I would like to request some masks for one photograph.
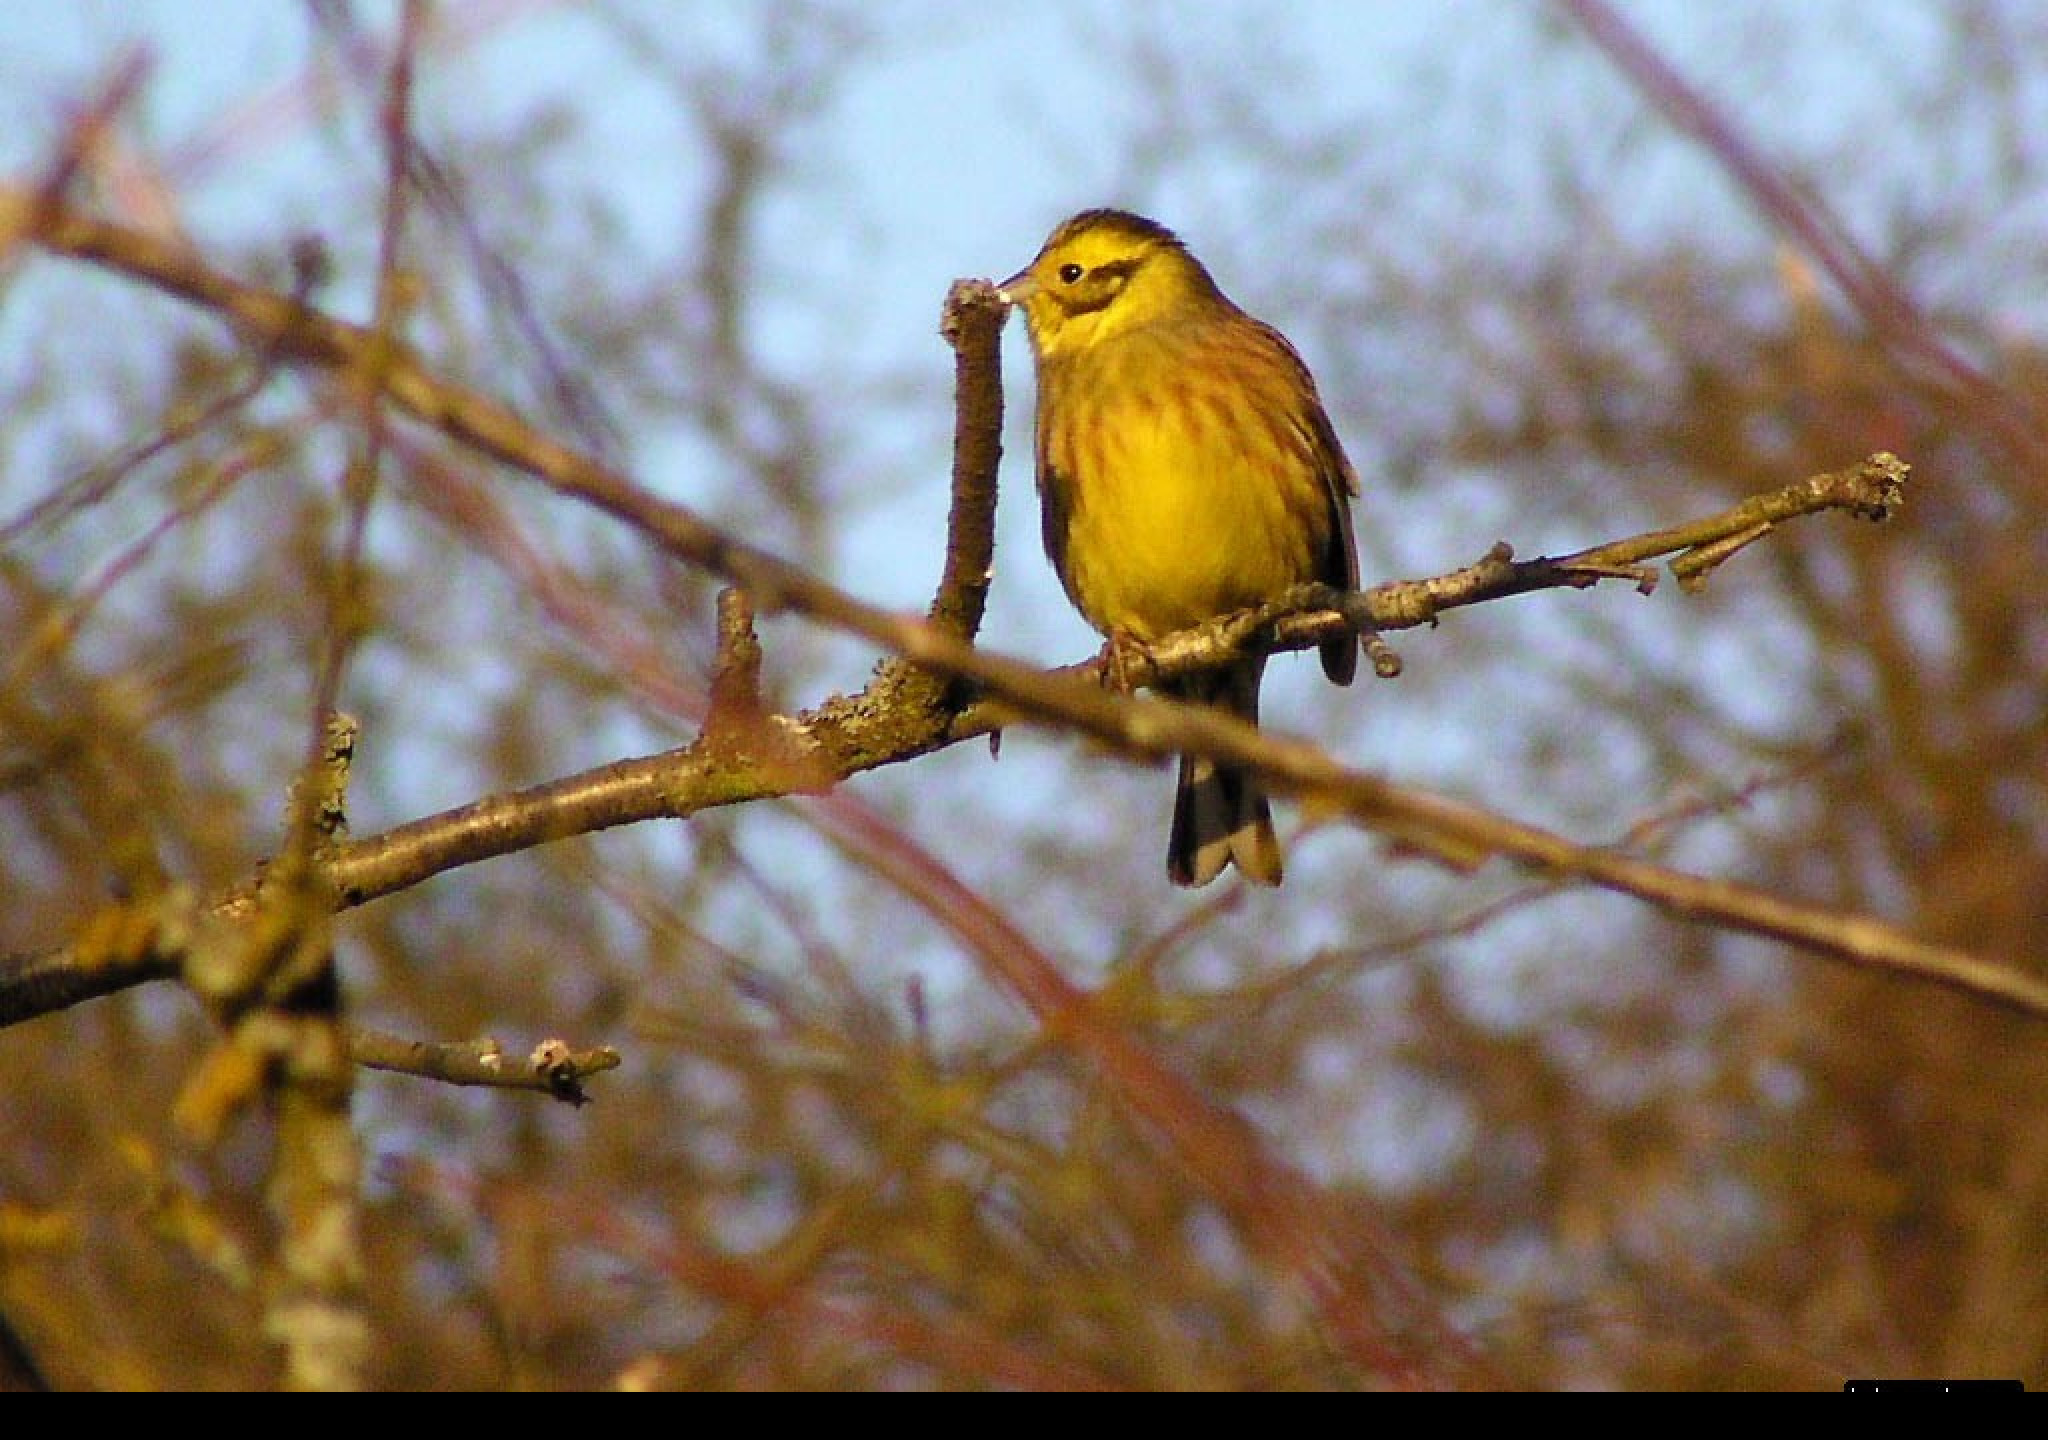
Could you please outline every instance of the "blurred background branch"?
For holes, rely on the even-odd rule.
[[[350,1029],[469,1064],[456,1035],[565,1035],[605,1072],[584,1107],[364,1073],[351,1098],[369,1383],[390,1386],[1837,1386],[1850,1374],[2014,1375],[2048,1384],[2048,1129],[2038,1015],[2048,884],[2042,253],[2048,26],[2027,4],[1597,5],[1046,7],[963,21],[941,7],[560,5],[528,0],[423,6],[409,46],[385,9],[320,3],[191,20],[182,7],[9,15],[0,290],[0,951],[60,958],[0,1053],[0,1295],[10,1378],[64,1387],[225,1388],[288,1378],[263,1330],[276,1118],[226,1105],[203,1136],[178,1120],[283,1072],[231,1066],[219,1022],[176,985],[162,930],[248,927],[259,862],[294,855],[279,799],[307,769],[309,717],[357,716],[345,836],[314,846],[329,954]],[[1305,350],[1361,472],[1366,607],[1411,603],[1398,680],[1325,693],[1276,660],[1262,763],[1291,778],[1307,828],[1280,894],[1170,895],[1154,873],[1167,779],[1109,749],[1252,743],[1051,673],[1093,648],[1040,561],[1016,417],[991,553],[945,543],[947,442],[959,416],[990,470],[1000,397],[937,365],[930,302],[955,275],[1014,269],[1055,218],[1096,202],[1157,213]],[[1611,585],[1412,628],[1487,584],[1634,579],[1650,553],[1577,555],[1592,539],[1664,536],[1710,514],[1730,526],[1693,542],[1713,581],[1676,604]],[[1911,503],[1883,525],[1735,523],[1746,503],[1884,451],[1912,461]],[[239,334],[99,267],[55,262],[26,242],[84,220],[220,314],[261,295]],[[1840,954],[1912,945],[1956,986],[1902,983],[1898,965],[1807,965],[1755,905],[1794,900]],[[875,662],[888,646],[1010,688],[996,705]],[[1068,704],[1087,729],[1012,725],[997,760],[957,739]],[[1197,664],[1275,617],[1187,636],[1158,663]],[[1573,881],[1688,880],[1653,907]],[[1528,870],[1413,863],[1414,849],[1475,859],[1523,846]],[[505,459],[569,478],[568,495],[500,481]],[[388,100],[398,54],[415,67],[401,146]],[[1999,957],[1997,1005],[1952,962]]]

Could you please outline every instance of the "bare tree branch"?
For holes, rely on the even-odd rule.
[[[391,404],[444,434],[619,518],[670,554],[741,585],[760,609],[791,609],[895,651],[916,667],[976,683],[992,698],[990,709],[877,703],[906,682],[901,666],[886,667],[871,690],[772,725],[774,746],[709,753],[702,743],[477,802],[338,849],[327,862],[337,904],[347,906],[396,891],[447,868],[591,830],[783,794],[834,778],[920,755],[1019,716],[1072,730],[1136,756],[1162,758],[1194,749],[1258,770],[1273,787],[1301,796],[1316,813],[1347,815],[1404,847],[1464,867],[1498,857],[1545,876],[1616,889],[1684,918],[1778,939],[1825,957],[1936,983],[2038,1018],[2048,1018],[2048,984],[1965,952],[1920,941],[1876,920],[1789,901],[1752,887],[1688,875],[1341,766],[1318,748],[1164,700],[1109,694],[1078,672],[1048,672],[971,646],[958,632],[871,605],[735,537],[538,433],[491,399],[435,377],[415,355],[392,345],[381,371]],[[1697,573],[1782,519],[1833,507],[1873,516],[1893,507],[1905,468],[1891,456],[1874,456],[1862,465],[1797,483],[1698,523],[1594,547],[1562,559],[1515,563],[1503,546],[1463,572],[1341,597],[1345,615],[1300,622],[1318,633],[1359,618],[1385,629],[1421,624],[1456,604],[1619,577],[1641,584],[1638,562],[1656,554],[1692,555]],[[63,209],[38,214],[19,192],[0,191],[0,223],[18,212],[43,247],[112,268],[199,304],[291,359],[321,367],[361,366],[370,336],[285,297],[237,283],[152,238]],[[0,969],[0,1024],[44,1012],[17,999],[30,994],[67,1003],[168,973],[146,945],[124,957],[19,957]],[[948,299],[948,332],[962,344],[962,366],[995,375],[998,304],[986,282],[962,282]],[[1196,631],[1188,646],[1225,645],[1232,625],[1269,626],[1265,612]],[[972,481],[993,488],[994,440],[984,441]],[[1173,641],[1159,647],[1156,675],[1189,661]],[[253,886],[211,902],[223,914],[247,907]],[[971,563],[951,568],[948,584],[978,584]],[[1316,635],[1287,632],[1285,643],[1312,644]],[[789,765],[792,744],[808,763]],[[986,410],[973,430],[1000,417]]]
[[[590,1076],[618,1068],[622,1057],[608,1046],[577,1050],[558,1040],[543,1041],[530,1052],[524,1064],[506,1062],[501,1045],[493,1038],[455,1042],[433,1042],[412,1040],[357,1026],[348,1035],[350,1058],[365,1068],[426,1078],[460,1086],[535,1091],[580,1107],[590,1100],[581,1082]]]

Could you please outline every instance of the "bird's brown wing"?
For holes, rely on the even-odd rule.
[[[1350,499],[1360,493],[1359,480],[1323,405],[1312,374],[1294,346],[1279,331],[1261,322],[1261,326],[1296,372],[1307,411],[1298,418],[1312,440],[1326,495],[1328,529],[1316,577],[1320,582],[1349,591],[1358,590],[1360,577],[1356,543],[1350,512]],[[1350,685],[1356,672],[1360,644],[1352,636],[1343,636],[1323,642],[1320,652],[1327,678],[1339,685]]]

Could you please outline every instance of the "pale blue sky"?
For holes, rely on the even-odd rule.
[[[937,400],[918,426],[869,438],[897,469],[941,470],[946,363],[931,328],[950,279],[1015,269],[1056,219],[1088,204],[1138,201],[1187,235],[1238,299],[1295,333],[1319,370],[1334,365],[1331,337],[1303,331],[1305,298],[1289,289],[1286,255],[1317,217],[1350,200],[1341,193],[1298,198],[1261,189],[1258,156],[1218,151],[1175,156],[1139,197],[1119,190],[1134,137],[1148,121],[1121,52],[1139,31],[1164,36],[1194,64],[1284,77],[1301,137],[1345,136],[1332,188],[1395,176],[1395,207],[1362,192],[1356,198],[1364,244],[1427,255],[1446,245],[1553,246],[1512,211],[1517,184],[1543,185],[1553,146],[1573,143],[1573,112],[1591,115],[1588,144],[1615,146],[1614,177],[1642,200],[1607,207],[1612,223],[1667,227],[1758,251],[1771,243],[1715,173],[1682,145],[1625,147],[1613,134],[1641,105],[1598,56],[1542,39],[1552,12],[1527,0],[1301,0],[1283,5],[1075,0],[993,7],[892,0],[865,8],[881,37],[804,137],[791,198],[768,209],[763,241],[777,298],[763,312],[760,343],[800,374],[828,349],[852,375],[929,373]],[[294,87],[308,60],[306,8],[278,0],[24,0],[0,10],[0,174],[30,174],[69,103],[133,46],[155,61],[136,132],[155,156],[191,156],[222,122]],[[703,176],[690,173],[669,95],[620,63],[618,43],[581,4],[529,0],[447,0],[436,12],[458,29],[494,20],[484,39],[427,64],[419,113],[426,136],[501,132],[552,102],[573,107],[590,140],[573,161],[656,253]],[[1898,57],[1930,53],[1924,6],[1643,1],[1622,6],[1696,76],[1717,85],[1765,142],[1897,123],[1911,86]],[[360,198],[378,163],[357,100],[330,116],[277,115],[230,129],[231,150],[191,164],[178,180],[183,216],[203,242],[315,229],[336,245],[370,243]],[[1092,643],[1028,556],[1034,522],[1016,504],[1005,509],[1006,563],[1029,576],[1028,604],[999,588],[991,640],[1061,659]],[[1935,142],[1893,148],[1884,170],[1835,177],[1834,204],[1870,229],[1966,165]],[[633,10],[651,26],[683,16],[711,56],[748,43],[771,4],[651,4]],[[902,553],[902,531],[934,535],[944,490],[937,483],[871,511],[856,534],[883,560]],[[917,604],[932,578],[929,565],[861,564],[859,589],[891,603]],[[1013,413],[1029,410],[1024,356],[1011,350]],[[687,500],[690,466],[654,467]],[[398,8],[388,0],[351,7],[376,25]],[[1353,450],[1369,464],[1374,437],[1353,425]],[[1368,351],[1374,337],[1350,333],[1334,341]],[[1427,548],[1380,563],[1427,564]]]

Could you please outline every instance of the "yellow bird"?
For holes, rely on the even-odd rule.
[[[1348,504],[1359,486],[1306,366],[1284,335],[1235,306],[1173,232],[1154,221],[1121,210],[1092,208],[1059,225],[1027,268],[997,288],[1004,302],[1023,309],[1037,370],[1036,460],[1046,550],[1075,607],[1103,635],[1148,643],[1221,615],[1261,604],[1306,581],[1357,589],[1358,566]],[[1279,885],[1283,864],[1267,801],[1253,775],[1197,757],[1182,757],[1168,858],[1168,876],[1183,887],[1206,884],[1232,862],[1252,882]],[[1256,725],[1264,656],[1163,687],[1175,698],[1218,706]],[[1325,672],[1336,684],[1350,684],[1357,666],[1358,641],[1346,635],[1320,647]]]

